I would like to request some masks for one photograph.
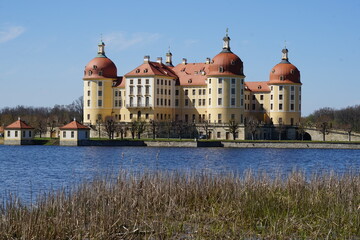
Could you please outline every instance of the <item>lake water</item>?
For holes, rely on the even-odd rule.
[[[103,174],[115,174],[121,169],[130,171],[159,170],[200,171],[206,170],[220,173],[234,171],[241,173],[248,169],[255,171],[264,171],[270,174],[277,172],[288,173],[295,169],[299,169],[308,173],[333,171],[337,173],[343,173],[350,170],[360,174],[360,150],[314,149],[238,149],[216,148],[162,148],[140,147],[72,147],[50,146],[8,146],[0,145],[0,198],[5,200],[10,192],[16,193],[23,201],[29,202],[39,193],[50,190],[73,185],[83,180],[88,180]]]

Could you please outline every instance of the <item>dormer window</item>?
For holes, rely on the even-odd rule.
[[[231,60],[231,65],[235,65],[235,61],[233,60]]]
[[[144,69],[144,71],[142,72],[147,73],[148,71],[148,69]]]
[[[280,76],[280,81],[283,81],[284,80],[284,76]]]
[[[93,65],[93,69],[97,69],[97,66],[95,65]]]
[[[137,68],[136,73],[139,73],[140,71],[140,69],[138,69]]]
[[[291,69],[290,72],[292,74],[294,74],[294,69]]]
[[[223,66],[220,66],[219,68],[219,72],[222,72],[220,73],[224,72],[224,70]]]
[[[190,79],[189,78],[188,83],[192,83],[192,79]]]
[[[259,85],[258,88],[259,90],[262,89],[261,85]]]
[[[103,72],[101,71],[99,71],[98,75],[101,76],[103,75]]]
[[[90,70],[89,69],[88,75],[91,76],[92,75],[92,71]]]

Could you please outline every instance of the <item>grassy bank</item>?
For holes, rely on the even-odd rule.
[[[349,174],[342,176],[327,174],[306,179],[302,173],[296,171],[285,178],[270,178],[264,175],[256,175],[249,172],[241,176],[227,175],[215,175],[208,173],[147,173],[140,175],[122,172],[115,180],[103,179],[85,183],[71,190],[52,192],[43,197],[32,207],[22,205],[15,197],[4,203],[0,210],[0,239],[241,239],[245,238],[256,239],[360,239],[360,176],[356,174]]]

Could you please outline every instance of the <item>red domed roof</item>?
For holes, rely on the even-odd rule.
[[[116,66],[109,58],[105,57],[96,57],[93,59],[86,65],[84,73],[84,79],[105,78],[117,78],[117,70]]]
[[[270,73],[269,84],[273,84],[290,83],[301,83],[300,80],[300,72],[293,64],[289,63],[279,63],[272,69]]]
[[[222,51],[213,58],[212,62],[209,67],[209,73],[206,75],[243,75],[243,63],[239,57],[235,54],[230,51]]]
[[[269,84],[297,83],[301,84],[300,77],[300,71],[292,64],[288,61],[288,57],[287,55],[288,51],[285,47],[282,51],[283,53],[283,57],[281,62],[273,67],[270,73],[269,80]]]

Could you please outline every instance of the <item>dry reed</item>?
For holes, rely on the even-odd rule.
[[[41,196],[33,206],[22,204],[16,197],[10,196],[0,207],[0,239],[360,239],[360,175],[351,173],[342,175],[328,174],[315,175],[307,178],[303,172],[294,172],[286,176],[269,177],[265,174],[255,174],[250,171],[244,174],[215,174],[207,172],[199,173],[162,172],[132,173],[121,171],[117,177],[106,177],[83,183],[69,190],[64,189]]]

